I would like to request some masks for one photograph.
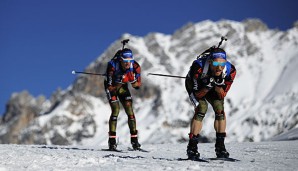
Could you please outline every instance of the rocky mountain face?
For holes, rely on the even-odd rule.
[[[106,51],[102,54],[85,69],[86,72],[105,73],[107,62],[113,57],[115,52],[121,47],[120,40],[126,38],[130,39],[128,46],[134,53],[135,59],[141,64],[143,87],[139,90],[130,89],[133,96],[133,105],[136,116],[140,139],[141,143],[177,143],[187,141],[190,121],[193,115],[193,109],[186,92],[183,79],[149,76],[149,72],[185,76],[193,60],[203,51],[213,45],[217,45],[222,35],[228,36],[228,41],[222,44],[228,55],[228,60],[237,67],[237,75],[233,85],[226,98],[225,105],[225,110],[227,117],[227,141],[262,141],[296,127],[298,122],[298,82],[295,75],[298,64],[298,29],[296,25],[287,31],[271,30],[261,20],[251,19],[242,22],[224,20],[216,22],[208,21],[187,24],[171,35],[167,35],[160,33],[150,33],[144,37],[139,37],[128,34],[124,34],[121,38],[110,45]],[[49,100],[42,97],[33,98],[28,92],[15,93],[8,102],[6,110],[1,122],[0,143],[33,144],[86,145],[107,144],[108,123],[110,112],[103,85],[104,77],[89,75],[79,75],[66,90],[57,90]],[[210,105],[205,119],[202,134],[202,141],[213,141],[216,135],[213,128],[214,114]],[[118,120],[117,134],[119,143],[129,143],[129,131],[125,112],[121,110]]]

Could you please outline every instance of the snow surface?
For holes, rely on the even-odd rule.
[[[99,170],[112,171],[119,170],[124,171],[139,170],[137,171],[146,170],[263,170],[297,170],[298,164],[298,141],[274,141],[276,142],[242,143],[227,143],[226,145],[232,157],[241,160],[237,162],[212,161],[206,163],[191,161],[176,161],[177,158],[186,158],[185,150],[187,145],[186,143],[180,144],[144,144],[143,147],[151,152],[128,151],[128,144],[120,145],[118,147],[123,150],[123,153],[103,151],[100,149],[107,148],[106,146],[62,146],[40,145],[0,145],[0,171],[13,170],[61,170],[65,171],[70,170]],[[202,156],[206,158],[210,158],[215,157],[213,143],[199,144],[199,150]]]

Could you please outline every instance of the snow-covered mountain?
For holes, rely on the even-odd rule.
[[[84,70],[89,72],[104,73],[108,62],[117,50],[121,48],[120,40],[127,38],[131,39],[127,47],[132,48],[136,60],[140,63],[142,70],[143,87],[139,91],[131,90],[134,100],[134,108],[141,143],[172,143],[185,142],[188,138],[189,124],[193,114],[193,108],[188,98],[184,85],[184,79],[148,76],[148,72],[185,76],[193,60],[203,51],[213,45],[217,45],[222,35],[227,36],[229,40],[222,45],[228,55],[228,60],[236,66],[237,76],[225,100],[225,109],[227,117],[227,141],[261,141],[298,127],[298,81],[295,70],[298,65],[298,25],[286,31],[268,29],[266,25],[256,18],[240,22],[224,20],[216,22],[207,20],[199,23],[189,23],[171,35],[167,35],[160,33],[151,33],[144,37],[140,37],[128,34],[124,34],[120,39],[115,41],[111,46]],[[3,118],[0,131],[0,143],[8,143],[82,145],[106,145],[108,136],[108,123],[110,112],[110,108],[106,99],[103,86],[103,77],[91,75],[79,75],[72,84],[65,90],[57,90],[49,100],[40,97],[36,99],[26,92],[14,94],[7,105],[7,110]],[[118,118],[117,134],[119,138],[119,143],[129,143],[129,132],[126,115],[122,109]],[[205,118],[202,133],[205,141],[213,141],[215,134],[213,126],[214,114],[210,106]]]

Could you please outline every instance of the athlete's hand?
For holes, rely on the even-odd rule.
[[[212,77],[205,77],[201,79],[201,81],[204,87],[210,90],[211,89],[214,87],[214,78]]]
[[[135,81],[135,82],[131,84],[133,88],[138,89],[140,88],[140,86],[139,82]]]
[[[130,72],[128,74],[127,72],[128,81],[132,83],[134,83],[136,81],[135,74],[136,73]]]
[[[111,92],[113,92],[117,90],[116,86],[108,86],[108,88],[107,89]]]
[[[217,86],[221,86],[225,85],[224,81],[225,83],[225,79],[221,76],[217,76],[219,77],[214,77],[214,84]]]

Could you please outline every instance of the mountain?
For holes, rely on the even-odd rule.
[[[133,97],[133,105],[136,116],[138,130],[141,143],[177,143],[187,141],[190,121],[193,115],[193,108],[188,98],[184,85],[184,79],[148,76],[148,73],[159,73],[185,76],[193,60],[206,49],[213,45],[217,45],[222,35],[228,36],[228,41],[223,43],[222,47],[227,51],[228,60],[236,66],[237,74],[234,82],[225,100],[225,110],[227,117],[227,142],[260,141],[266,140],[287,131],[298,127],[298,81],[295,75],[298,64],[298,28],[296,23],[291,29],[284,31],[269,28],[261,21],[257,19],[249,19],[242,22],[223,20],[215,22],[208,20],[196,23],[189,23],[176,31],[171,36],[160,33],[150,33],[143,37],[125,34],[109,46],[104,53],[86,67],[85,72],[104,73],[108,62],[121,47],[120,40],[130,38],[128,47],[133,50],[136,61],[140,63],[142,70],[143,87],[139,90],[131,90]],[[108,122],[110,114],[110,108],[104,91],[103,82],[104,78],[100,76],[88,75],[79,75],[66,90],[57,90],[49,100],[41,96],[34,99],[28,92],[14,93],[7,105],[6,111],[2,119],[0,133],[0,143],[45,144],[74,145],[106,145],[108,136]],[[202,134],[202,141],[209,142],[214,141],[215,133],[213,126],[214,114],[209,104],[208,112],[204,120]],[[118,118],[117,134],[119,143],[129,143],[129,132],[126,115],[122,109]]]

